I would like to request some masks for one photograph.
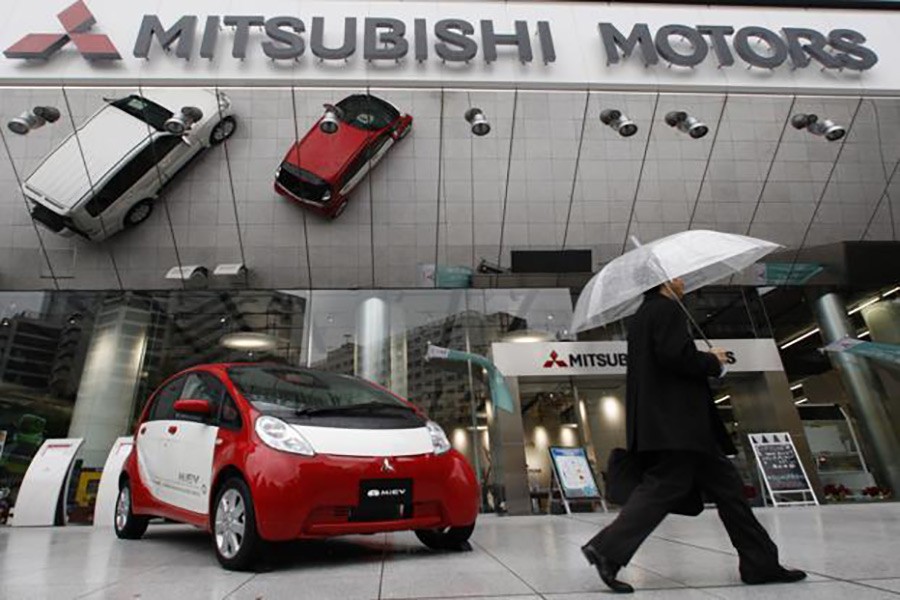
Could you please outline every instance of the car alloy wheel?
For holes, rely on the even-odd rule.
[[[115,506],[114,523],[115,534],[121,539],[138,539],[143,536],[148,526],[149,518],[146,516],[135,515],[132,511],[132,498],[131,487],[127,480],[122,482]]]
[[[215,538],[217,547],[222,556],[227,559],[233,559],[240,551],[245,538],[247,516],[243,499],[240,493],[235,489],[228,489],[221,497],[217,506],[215,521]]]
[[[126,215],[125,220],[125,227],[134,227],[147,220],[153,212],[153,200],[149,199],[144,199],[133,206]]]
[[[128,486],[123,486],[120,490],[116,505],[115,519],[115,523],[117,530],[122,530],[126,527],[129,517],[131,500],[130,497],[130,490]]]
[[[214,127],[210,135],[210,145],[216,145],[220,144],[231,137],[235,133],[237,126],[236,120],[230,116],[225,118],[217,124]]]

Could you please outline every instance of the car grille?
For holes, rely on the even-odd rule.
[[[281,166],[277,178],[278,184],[295,196],[304,200],[319,203],[324,203],[323,197],[328,190],[328,186],[320,180],[316,182],[307,181],[307,178],[303,176],[306,172],[286,163]]]

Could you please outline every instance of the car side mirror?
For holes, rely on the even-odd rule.
[[[176,413],[189,414],[204,417],[209,417],[212,413],[210,402],[204,399],[183,399],[175,401],[174,405],[174,409]]]

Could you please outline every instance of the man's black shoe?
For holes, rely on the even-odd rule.
[[[589,563],[595,566],[603,582],[612,590],[617,593],[634,593],[634,588],[630,585],[615,578],[621,567],[606,557],[597,553],[595,549],[589,545],[581,547],[582,552]]]
[[[755,585],[775,583],[794,583],[804,579],[808,576],[804,571],[791,569],[787,569],[783,567],[779,567],[778,569],[772,572],[761,575],[746,576],[742,574],[741,578],[744,583],[750,585]]]

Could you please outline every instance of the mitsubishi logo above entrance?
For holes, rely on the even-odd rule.
[[[40,59],[47,60],[72,41],[79,53],[87,60],[121,60],[121,55],[107,35],[88,33],[96,23],[93,14],[83,1],[79,0],[58,14],[57,18],[65,31],[57,33],[29,33],[4,51],[5,57],[13,59]]]
[[[554,350],[549,354],[549,359],[544,363],[543,368],[550,368],[557,367],[566,368],[569,366],[566,362],[559,358],[559,354]]]

